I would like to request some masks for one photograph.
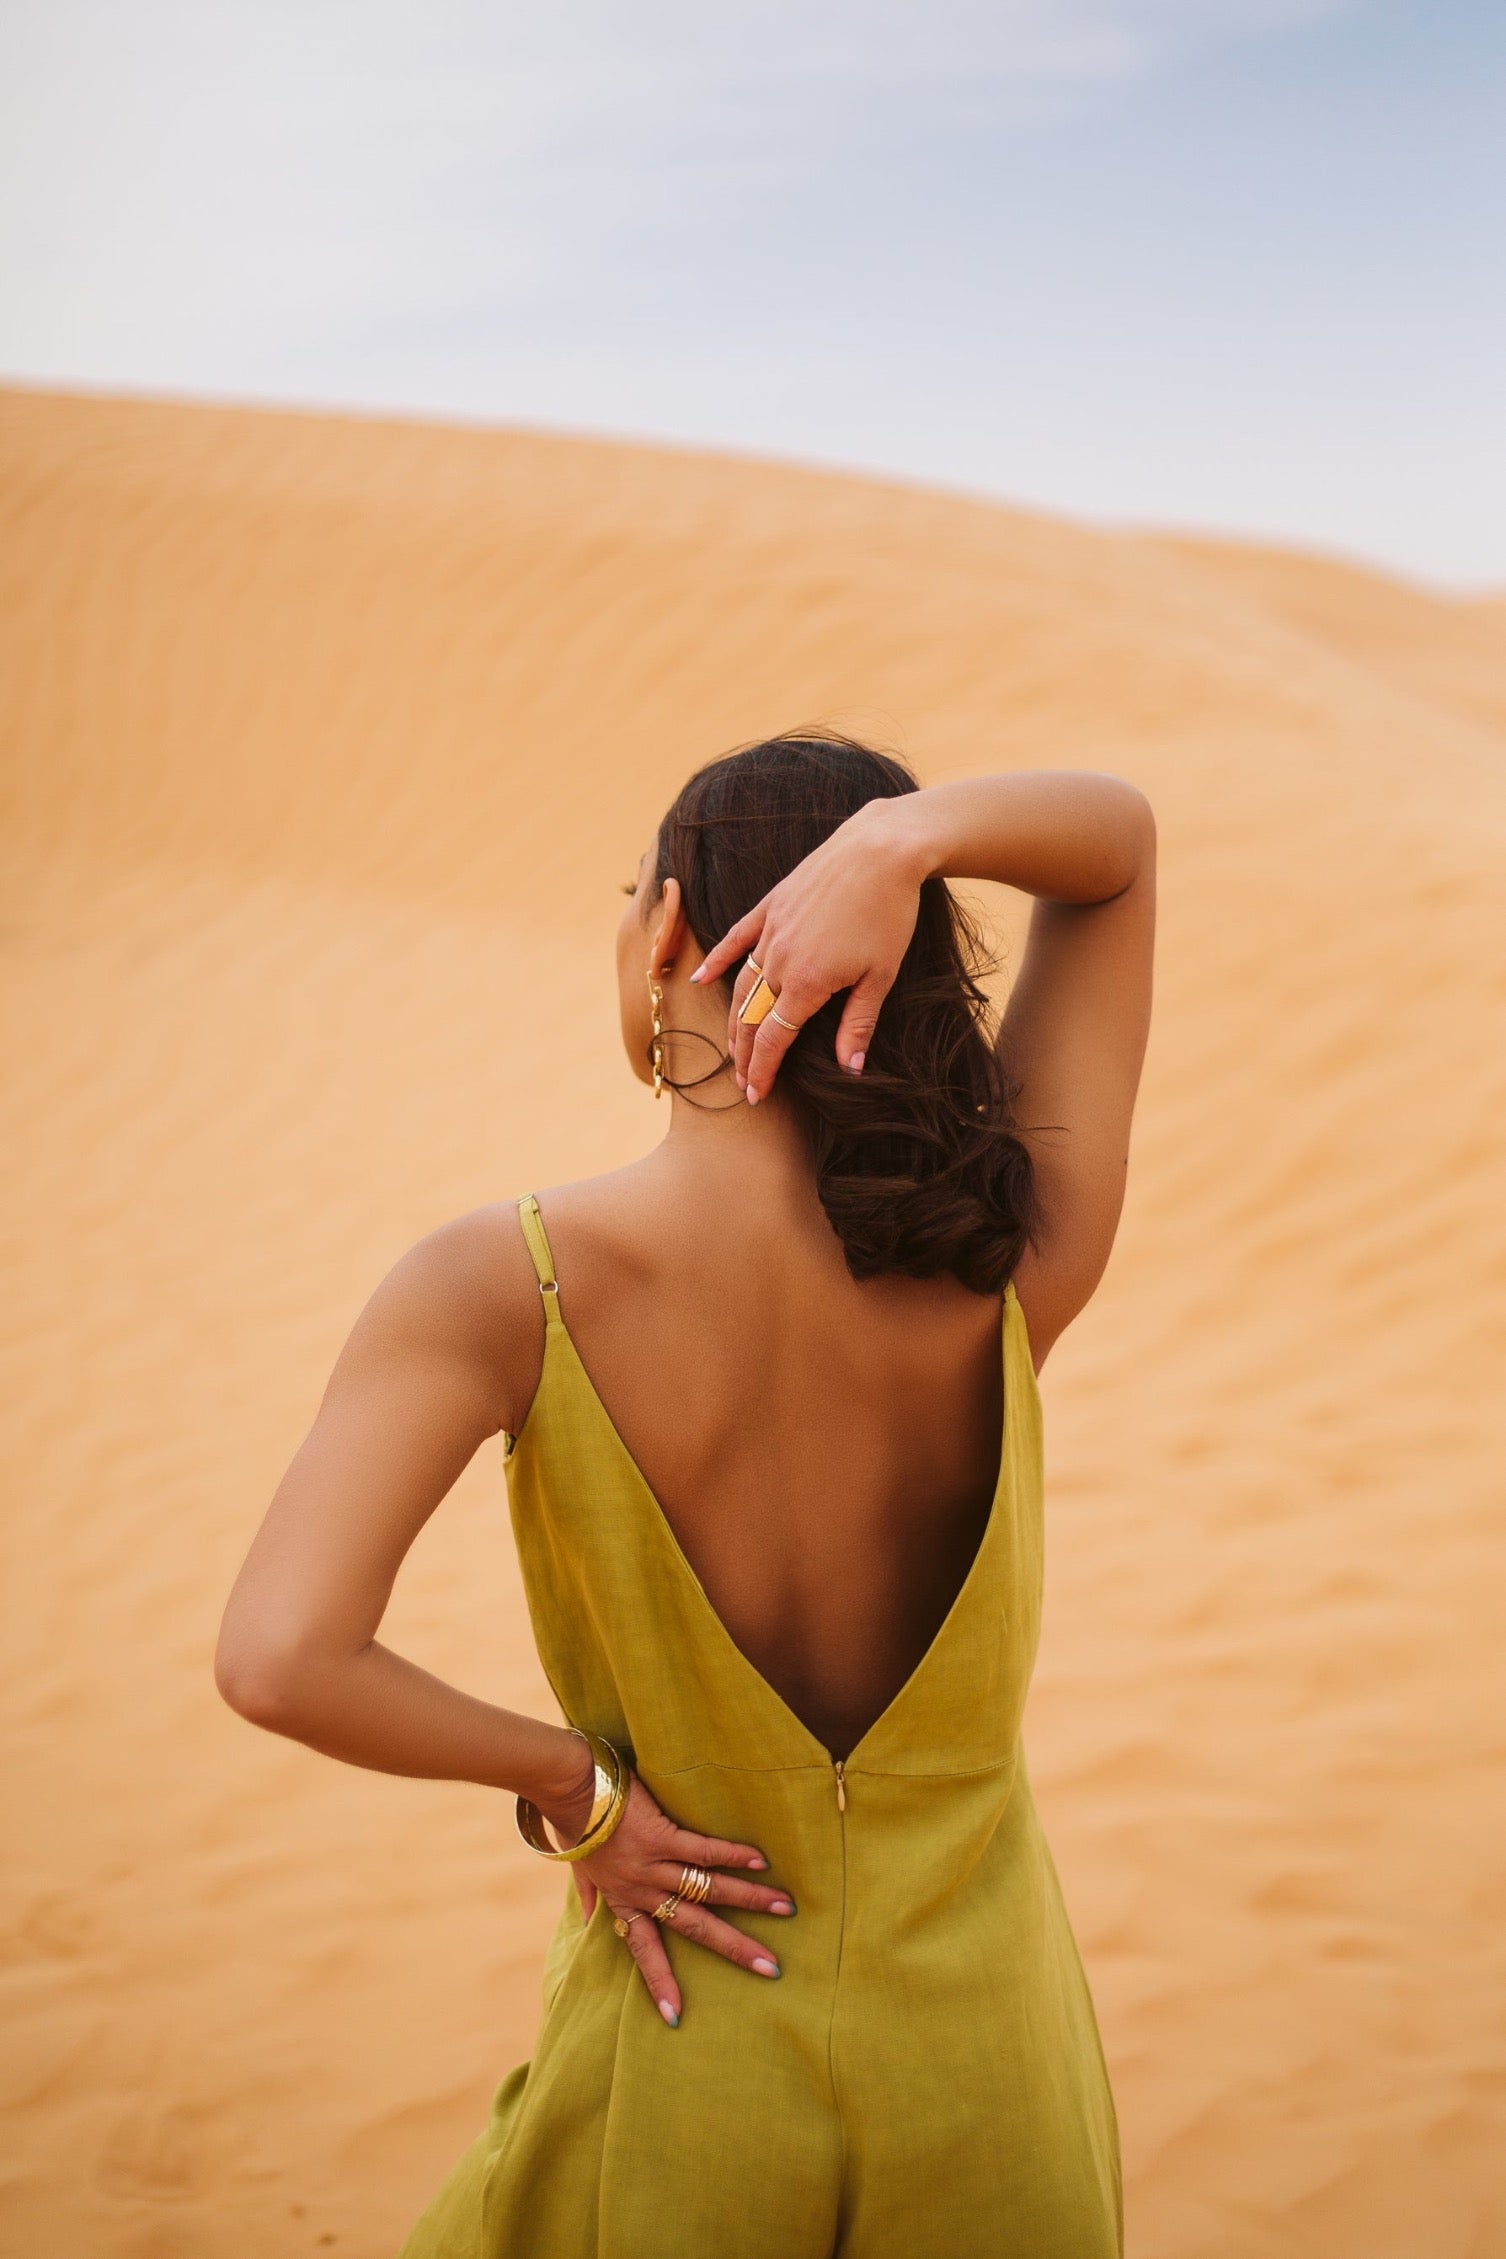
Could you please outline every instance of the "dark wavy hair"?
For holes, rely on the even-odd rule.
[[[916,929],[880,1014],[860,1077],[839,1068],[833,1044],[847,991],[837,994],[803,1026],[784,1059],[777,1084],[807,1133],[820,1198],[856,1280],[896,1273],[922,1278],[951,1274],[977,1293],[999,1292],[1016,1267],[1037,1221],[1032,1166],[1012,1115],[1013,1091],[993,1038],[981,974],[990,968],[984,937],[942,879],[922,883]],[[904,762],[842,735],[823,732],[783,734],[742,748],[704,766],[685,784],[659,828],[654,885],[678,879],[690,929],[704,953],[852,814],[868,802],[915,792],[918,782]]]

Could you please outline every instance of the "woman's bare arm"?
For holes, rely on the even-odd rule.
[[[376,1290],[340,1355],[312,1428],[284,1475],[229,1598],[216,1657],[216,1678],[227,1702],[253,1721],[351,1763],[396,1773],[463,1780],[520,1791],[547,1805],[573,1793],[584,1774],[580,1746],[565,1731],[467,1697],[380,1645],[375,1638],[400,1564],[423,1526],[482,1442],[505,1424],[506,1356],[495,1291],[479,1274],[482,1231],[466,1218],[412,1248]]]
[[[1148,802],[1125,787],[1120,809],[1100,800],[1099,821],[1118,838],[1097,837],[1090,852],[1101,859],[1097,883],[1114,889],[1091,897],[1050,884],[1036,886],[1028,943],[1005,1012],[1000,1040],[1017,1086],[1016,1115],[1030,1149],[1041,1210],[1040,1227],[1015,1276],[1038,1360],[1088,1302],[1108,1262],[1124,1201],[1132,1119],[1149,1030],[1155,917],[1155,831]]]
[[[514,1218],[480,1213],[444,1227],[409,1252],[376,1290],[341,1353],[314,1423],[274,1496],[226,1607],[216,1658],[216,1680],[227,1702],[249,1720],[347,1762],[396,1774],[471,1782],[532,1798],[569,1841],[579,1832],[591,1804],[592,1761],[581,1740],[565,1728],[480,1701],[394,1653],[375,1638],[399,1568],[418,1533],[486,1437],[520,1422],[538,1367],[542,1318],[531,1270],[519,1295],[508,1293],[503,1231],[517,1232]],[[683,1863],[749,1869],[768,1864],[756,1849],[679,1829],[635,1778],[626,1817],[603,1849],[575,1867],[588,1913],[599,1889],[620,1914],[646,1913],[677,1885]],[[700,1905],[677,1913],[676,1931],[760,1973],[769,1973],[756,1941]],[[673,2023],[681,1998],[655,1924],[631,1924],[629,1943],[656,2003]],[[777,1888],[722,1874],[713,1904],[782,1912],[790,1909]]]
[[[1154,921],[1155,832],[1149,804],[1136,788],[1115,777],[1088,772],[1034,772],[969,779],[867,804],[812,854],[712,950],[694,978],[716,978],[754,949],[787,1018],[801,1024],[837,992],[849,990],[836,1041],[839,1062],[857,1073],[914,928],[922,882],[931,877],[993,880],[1036,897],[1027,951],[1005,1015],[1002,1038],[1019,1091],[1017,1113],[1035,1164],[1043,1227],[1016,1275],[1037,1362],[1089,1298],[1108,1258],[1122,1204],[1130,1122],[1148,1030]],[[728,1035],[750,1103],[767,1095],[792,1035],[767,1017],[754,1035],[734,1017],[752,976],[738,980]]]

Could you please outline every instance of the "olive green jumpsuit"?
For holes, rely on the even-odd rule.
[[[528,1195],[519,1211],[543,1292],[547,1331],[541,1383],[508,1462],[511,1513],[540,1656],[567,1719],[628,1747],[652,1795],[684,1827],[758,1845],[799,1908],[795,1918],[735,1915],[782,1963],[780,1981],[758,1979],[702,1948],[669,1939],[686,2002],[678,2030],[664,2024],[601,1900],[586,1924],[571,1883],[548,1956],[538,2048],[497,2090],[488,2128],[451,2174],[404,2247],[403,2259],[1117,2259],[1122,2243],[1117,2127],[1093,2007],[1026,1775],[1019,1726],[1038,1638],[1043,1530],[1041,1413],[1023,1315],[1011,1284],[1003,1300],[1004,1429],[992,1514],[966,1581],[927,1654],[882,1715],[839,1766],[731,1641],[596,1393],[568,1334],[537,1203]]]

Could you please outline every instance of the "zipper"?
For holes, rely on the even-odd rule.
[[[834,2099],[839,2091],[835,2052],[838,2002],[846,1953],[848,1874],[846,1759],[834,1759],[832,1763],[836,1796],[840,1875],[836,1961],[833,1977],[833,1990],[827,2034],[827,2067]],[[847,2138],[844,2130],[843,2151],[845,2161]]]

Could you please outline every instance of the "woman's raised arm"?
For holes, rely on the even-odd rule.
[[[1000,1031],[1017,1097],[1017,1121],[1033,1155],[1042,1225],[1015,1278],[1037,1362],[1090,1296],[1108,1258],[1122,1204],[1130,1122],[1148,1032],[1154,923],[1155,824],[1143,793],[1119,778],[1090,772],[1029,772],[959,781],[869,803],[832,835],[716,945],[692,979],[712,980],[752,953],[778,996],[779,1013],[799,1026],[839,991],[848,991],[836,1039],[839,1063],[860,1073],[883,1003],[914,930],[921,884],[929,877],[993,880],[1035,896],[1030,938]],[[753,1104],[768,1094],[793,1033],[768,1016],[754,1033],[735,1018],[754,976],[738,976],[728,1028],[740,1082]]]

